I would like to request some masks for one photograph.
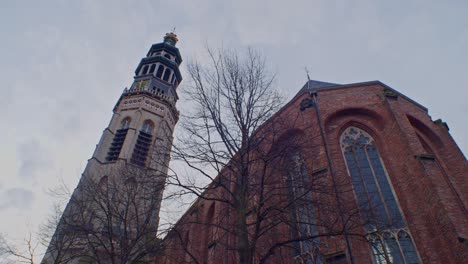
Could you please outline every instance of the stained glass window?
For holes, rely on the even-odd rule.
[[[296,243],[297,254],[301,257],[302,261],[307,264],[318,263],[322,263],[321,257],[318,251],[318,238],[312,238],[318,234],[312,198],[312,194],[309,187],[311,183],[310,182],[308,173],[302,157],[299,151],[294,151],[290,157],[288,165],[288,177],[287,179],[290,193],[290,197],[294,206],[292,213],[295,224],[293,234],[299,238],[303,238],[312,237]]]
[[[345,130],[341,136],[340,144],[352,182],[362,216],[367,223],[365,227],[367,232],[375,263],[382,264],[392,263],[393,264],[403,263],[408,264],[414,264],[419,263],[415,247],[408,233],[386,172],[374,140],[370,135],[361,129],[351,126]]]

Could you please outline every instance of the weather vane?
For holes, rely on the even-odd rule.
[[[308,80],[309,82],[310,80],[309,72],[307,67],[304,67]]]
[[[175,33],[176,29],[176,27],[173,27],[172,31],[170,32]]]
[[[308,80],[307,85],[307,89],[309,90],[310,79],[309,72],[307,66],[304,67],[307,77]]]

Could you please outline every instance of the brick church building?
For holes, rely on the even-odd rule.
[[[271,171],[271,176],[282,179],[293,199],[310,196],[310,203],[298,203],[284,214],[295,223],[279,223],[261,237],[255,238],[256,247],[253,258],[255,263],[451,263],[465,263],[468,259],[468,191],[468,168],[466,159],[450,135],[448,125],[441,120],[432,120],[426,108],[392,88],[379,81],[374,81],[341,85],[310,80],[269,122],[286,121],[275,142],[265,147],[274,148],[282,144],[291,144],[290,138],[300,138],[295,142],[302,152],[291,167],[281,160],[277,169]],[[235,224],[235,215],[229,215],[226,205],[216,200],[225,194],[215,185],[230,176],[221,173],[204,195],[204,199],[197,199],[163,240],[165,250],[156,263],[239,263],[236,234],[229,229],[229,223]],[[322,187],[308,191],[291,186],[295,181],[310,185],[327,182],[329,187],[324,195]],[[256,228],[253,221],[251,229]],[[282,203],[273,199],[273,203]]]
[[[237,181],[224,169],[207,188],[202,199],[197,199],[161,241],[156,238],[161,201],[167,176],[173,133],[180,115],[175,105],[178,99],[177,89],[182,78],[179,68],[182,58],[176,45],[178,40],[176,34],[168,33],[162,43],[154,44],[137,66],[132,85],[124,90],[113,111],[113,115],[62,216],[42,263],[140,263],[145,262],[168,263],[240,263],[237,236],[243,235],[256,244],[250,254],[255,263],[375,263],[466,263],[468,256],[468,168],[466,159],[450,135],[448,125],[441,120],[432,120],[426,108],[392,88],[378,81],[349,84],[335,84],[309,80],[294,98],[258,129],[255,135],[269,135],[268,140],[258,145],[267,155],[258,159],[273,164],[262,176],[252,177],[246,184],[262,187],[246,202],[247,234],[233,232],[236,217],[225,202],[226,192],[237,193],[229,183]]]

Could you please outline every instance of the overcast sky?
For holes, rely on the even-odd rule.
[[[51,200],[46,194],[47,190],[57,185],[60,178],[74,188],[103,131],[110,119],[112,110],[124,87],[131,85],[134,70],[151,45],[160,42],[165,33],[175,27],[180,40],[178,46],[185,61],[181,67],[184,74],[186,62],[203,55],[202,49],[208,45],[214,48],[238,48],[253,47],[265,55],[272,70],[277,73],[277,87],[290,99],[306,81],[304,66],[308,67],[312,79],[343,84],[379,80],[427,107],[433,120],[441,118],[448,123],[452,135],[464,153],[468,152],[468,118],[468,0],[430,1],[426,0],[384,1],[359,0],[355,1],[310,0],[298,1],[222,1],[218,0],[164,1],[72,1],[4,1],[0,3],[0,74],[1,78],[0,109],[0,159],[2,171],[0,175],[0,233],[6,233],[13,238],[23,237],[29,225],[33,232],[51,210]],[[184,103],[179,101],[179,108],[184,112]],[[180,96],[184,94],[183,85],[179,89]]]

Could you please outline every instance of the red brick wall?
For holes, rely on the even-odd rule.
[[[311,96],[306,93],[292,101],[273,118],[271,123],[280,118],[289,122],[285,127],[299,129],[307,140],[306,162],[309,173],[325,167],[327,177],[319,181],[334,187],[338,198],[328,195],[315,194],[315,198],[328,200],[327,205],[335,205],[334,211],[327,208],[316,208],[318,221],[326,222],[337,218],[340,212],[352,218],[357,206],[339,142],[340,134],[350,125],[358,127],[369,133],[375,140],[409,230],[423,263],[463,263],[467,257],[467,249],[457,238],[468,238],[467,190],[468,165],[465,158],[443,124],[433,122],[426,109],[400,94],[384,93],[386,87],[379,83],[372,83],[360,86],[346,86],[341,88],[319,90],[316,95],[318,112],[313,107],[300,111],[300,101]],[[222,263],[227,253],[230,264],[236,260],[234,251],[227,252],[222,247],[216,246],[208,249],[206,235],[207,229],[188,223],[193,216],[186,214],[176,227],[182,234],[189,230],[190,236],[189,244],[198,259],[204,259],[212,255],[211,263]],[[369,244],[360,237],[348,235],[355,263],[372,263]],[[321,251],[325,255],[348,251],[344,237],[323,237]],[[190,260],[182,249],[169,249],[159,259],[159,263],[181,263],[182,259]],[[212,202],[200,200],[195,204],[197,208],[203,208],[199,213],[204,218]],[[281,227],[272,231],[272,235],[265,240],[289,235],[287,228]],[[166,239],[165,243],[177,246],[181,243],[173,237]],[[216,205],[215,217],[222,217],[222,206]],[[288,260],[272,258],[271,263],[287,263]],[[353,232],[364,234],[363,228],[356,228]],[[324,138],[320,134],[320,125],[325,133]],[[170,261],[169,256],[179,256]],[[230,244],[234,245],[235,241],[231,237]],[[328,162],[327,151],[332,163]],[[433,156],[425,156],[420,154],[429,154]]]

